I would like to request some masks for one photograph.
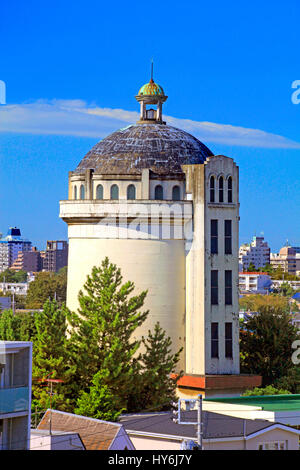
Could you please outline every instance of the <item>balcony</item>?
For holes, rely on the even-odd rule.
[[[8,413],[15,413],[23,411],[29,411],[29,387],[17,387],[13,388],[0,388],[0,415]]]

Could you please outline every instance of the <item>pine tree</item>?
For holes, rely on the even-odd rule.
[[[101,377],[101,383],[117,400],[119,410],[127,407],[128,397],[135,385],[137,369],[135,356],[141,342],[134,340],[132,336],[134,332],[147,318],[148,311],[139,312],[144,303],[147,292],[145,291],[135,296],[130,296],[135,287],[133,282],[127,281],[123,285],[121,271],[114,264],[110,263],[108,258],[105,258],[100,267],[94,267],[83,288],[79,293],[79,302],[80,306],[78,314],[72,314],[70,321],[72,328],[71,339],[74,362],[77,367],[77,377],[76,381],[80,386],[82,392],[90,393],[90,399],[94,389],[89,389],[96,377]]]
[[[55,395],[53,399],[53,406],[61,410],[66,410],[70,409],[73,390],[72,384],[72,380],[74,369],[70,366],[68,340],[66,336],[67,326],[67,310],[65,306],[60,307],[57,302],[48,300],[45,304],[42,312],[36,312],[35,317],[35,322],[36,334],[33,345],[33,364],[32,368],[33,386],[33,409],[36,405],[40,409],[46,409],[49,405],[50,399],[47,378],[54,379],[60,379],[64,381],[62,384],[55,384]]]
[[[159,322],[157,322],[152,333],[149,329],[147,338],[142,337],[142,344],[144,347],[144,351],[139,358],[141,369],[139,379],[139,393],[136,392],[132,399],[132,406],[138,408],[134,411],[139,411],[145,409],[150,409],[154,411],[161,411],[170,408],[170,403],[176,399],[176,386],[177,382],[182,375],[182,372],[176,373],[179,360],[183,347],[177,353],[173,354],[171,348],[172,342],[170,337],[167,337],[166,333],[160,326]]]

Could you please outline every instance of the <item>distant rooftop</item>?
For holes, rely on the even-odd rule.
[[[244,405],[260,407],[266,411],[300,411],[300,394],[290,394],[288,395],[274,395],[252,396],[245,396],[233,398],[205,398],[204,401],[218,402],[220,403],[229,404]]]

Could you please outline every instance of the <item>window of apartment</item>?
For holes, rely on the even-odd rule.
[[[211,305],[218,305],[218,271],[216,270],[212,270],[211,273]]]
[[[226,321],[225,326],[225,357],[228,358],[232,358],[233,356],[233,351],[232,332],[232,324],[231,322],[227,323]]]
[[[111,200],[118,200],[119,198],[119,189],[117,185],[115,184],[113,184],[110,189],[110,192]]]
[[[131,184],[127,187],[127,199],[130,200],[135,200],[136,198],[136,190],[135,185]]]
[[[180,199],[180,187],[177,185],[173,187],[172,192],[172,200],[177,201],[181,200]]]
[[[211,254],[217,254],[218,252],[218,220],[211,220]]]
[[[221,176],[219,179],[219,202],[222,203],[224,202],[224,178]]]
[[[219,356],[219,342],[218,327],[218,323],[211,323],[211,357],[214,358],[218,358]]]
[[[225,305],[232,305],[232,271],[230,270],[226,270],[225,273]]]
[[[225,244],[225,254],[232,254],[232,221],[230,220],[225,220],[224,225]]]
[[[80,199],[84,200],[85,198],[85,189],[83,183],[80,187]]]
[[[155,200],[163,200],[163,187],[161,185],[157,185],[155,188]]]
[[[96,191],[96,199],[101,200],[103,199],[103,187],[100,183],[98,186],[97,184]]]
[[[258,450],[286,450],[288,449],[288,445],[287,441],[272,441],[274,442],[269,442],[259,443],[258,448]]]
[[[211,176],[210,181],[210,202],[215,202],[215,180],[214,176]]]
[[[232,178],[231,175],[228,179],[228,203],[232,203],[233,202],[232,185]]]

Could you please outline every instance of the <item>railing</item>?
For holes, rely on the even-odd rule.
[[[10,413],[14,413],[22,411],[29,411],[29,387],[15,387],[13,388],[0,388],[0,414]]]

